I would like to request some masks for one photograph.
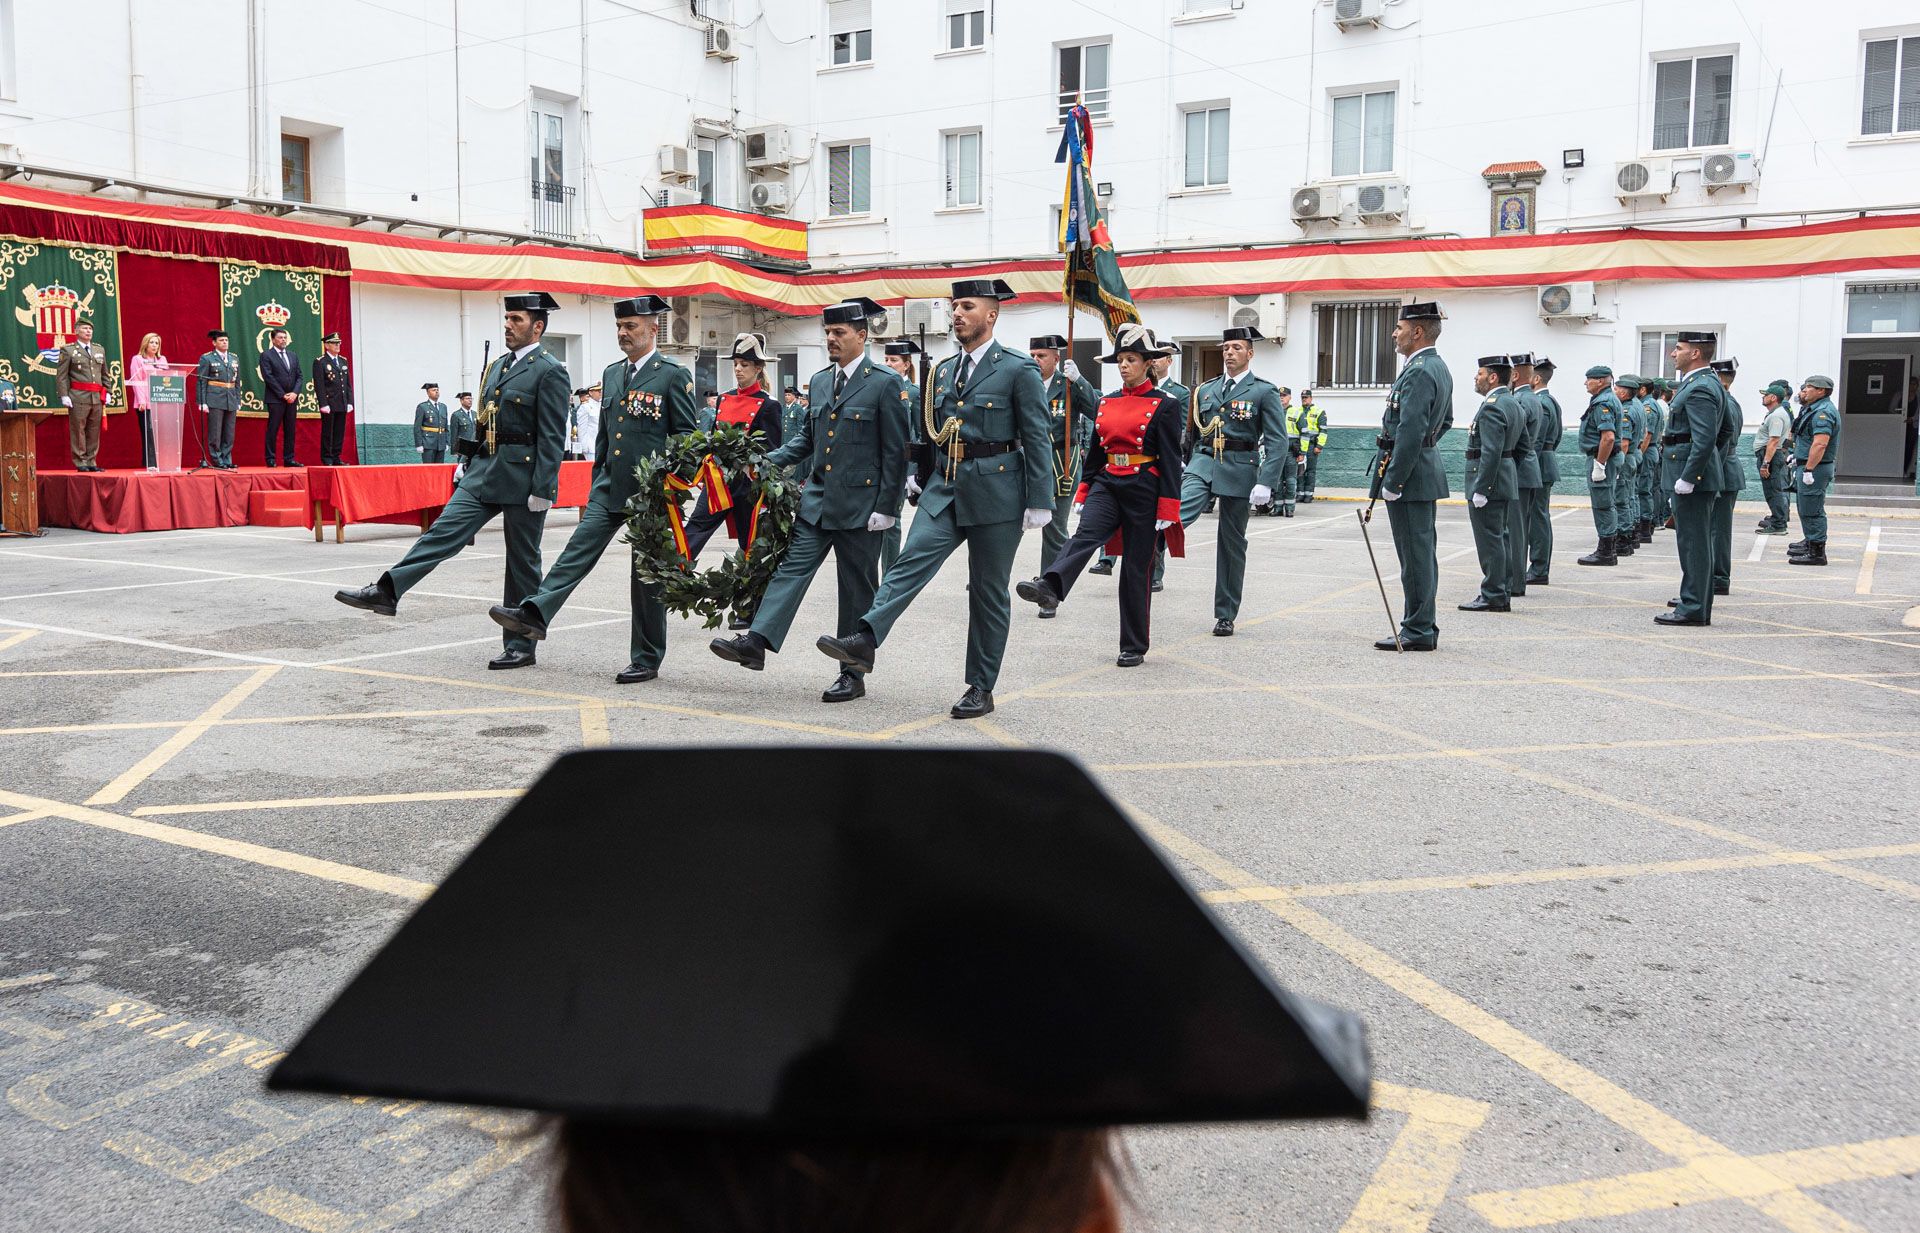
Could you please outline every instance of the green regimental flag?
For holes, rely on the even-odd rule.
[[[75,327],[83,317],[94,325],[93,342],[104,349],[109,359],[109,407],[124,406],[122,386],[125,350],[122,345],[117,294],[117,250],[105,248],[73,246],[0,238],[0,292],[13,311],[0,311],[0,376],[16,384],[19,405],[61,410],[56,391],[58,349],[76,340]]]
[[[258,371],[259,358],[271,345],[271,332],[276,326],[286,328],[291,334],[290,346],[298,355],[302,367],[298,412],[303,416],[318,416],[317,402],[310,374],[313,360],[322,353],[321,339],[325,332],[322,307],[323,275],[240,264],[221,264],[222,326],[230,333],[233,352],[241,359],[243,387],[241,415],[264,416],[266,409],[264,385]]]

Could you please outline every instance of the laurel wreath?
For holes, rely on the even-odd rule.
[[[789,545],[799,501],[799,486],[787,478],[782,468],[767,461],[762,434],[720,424],[710,431],[696,431],[670,440],[661,452],[646,457],[633,469],[639,489],[626,505],[626,543],[634,545],[638,580],[660,587],[665,608],[683,615],[700,615],[708,629],[717,627],[728,612],[751,613]],[[754,522],[754,509],[758,505],[757,528],[749,543],[740,545],[713,568],[697,571],[681,552],[679,535],[691,487],[710,457],[731,488],[746,475],[745,500],[733,508],[742,531]]]

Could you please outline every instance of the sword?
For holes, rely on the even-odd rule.
[[[1384,588],[1384,583],[1371,542],[1367,514],[1356,509],[1356,514],[1380,592],[1397,653],[1403,653],[1404,649],[1399,635],[1398,622],[1394,620],[1390,603]]]

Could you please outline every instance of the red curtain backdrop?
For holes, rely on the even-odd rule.
[[[122,251],[119,258],[119,309],[124,363],[137,351],[140,339],[147,332],[159,332],[163,353],[172,364],[193,364],[210,346],[205,331],[221,326],[219,263]],[[98,461],[104,469],[138,468],[145,465],[135,416],[127,411],[108,415]],[[348,359],[357,386],[357,372],[352,367],[350,278],[331,274],[323,277],[322,308],[325,328],[342,334],[342,354]],[[37,464],[42,471],[72,469],[66,418],[55,414],[37,428]],[[265,419],[243,416],[237,420],[234,460],[242,466],[258,466],[264,461]],[[190,468],[199,462],[206,421],[197,411],[197,388],[190,380],[183,442],[182,468]],[[312,466],[320,461],[320,419],[300,418],[295,439],[298,459]],[[358,461],[353,419],[350,416],[342,456],[349,462]],[[242,357],[250,381],[253,377],[253,357]],[[310,372],[312,356],[301,357]]]

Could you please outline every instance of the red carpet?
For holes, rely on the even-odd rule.
[[[242,468],[230,471],[206,470],[162,476],[139,470],[113,470],[84,474],[70,470],[39,470],[38,485],[42,525],[114,533],[240,526],[249,524],[249,494],[256,489],[306,491],[306,472],[299,469]]]

